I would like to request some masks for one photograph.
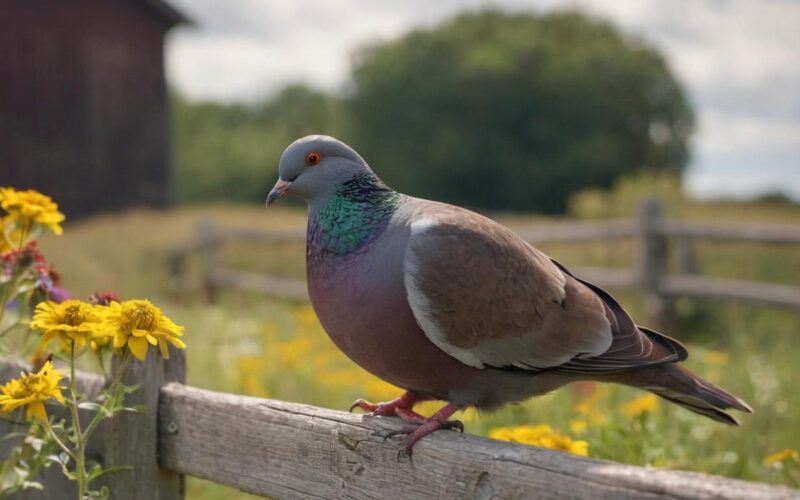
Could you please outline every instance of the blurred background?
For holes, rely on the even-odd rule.
[[[0,0],[0,185],[37,189],[55,198],[68,218],[64,237],[44,239],[42,246],[75,296],[85,296],[98,289],[114,289],[125,298],[151,297],[188,330],[189,383],[209,388],[346,409],[356,397],[385,401],[400,392],[360,370],[334,349],[299,292],[299,300],[208,283],[208,261],[277,278],[269,283],[287,290],[303,278],[305,210],[299,203],[263,211],[264,197],[276,179],[279,154],[294,139],[313,132],[334,135],[355,147],[389,185],[405,193],[469,206],[531,235],[553,226],[632,218],[641,199],[658,197],[670,219],[798,234],[800,223],[800,4],[791,0],[570,1],[536,0],[359,1],[141,0]],[[776,452],[800,449],[800,396],[792,389],[800,346],[799,310],[683,297],[669,302],[669,333],[690,345],[690,367],[748,400],[757,411],[738,428],[727,428],[620,388],[580,386],[490,415],[463,414],[470,432],[486,434],[496,427],[544,423],[589,444],[590,457],[674,467],[799,486],[798,454],[778,460]],[[667,270],[800,286],[800,246],[751,241],[736,243],[693,243],[689,266],[680,250],[666,262]],[[601,241],[542,244],[543,249],[569,266],[627,269],[636,265],[637,242],[631,237],[608,237]],[[208,231],[243,229],[287,236],[227,241],[216,235],[213,256],[207,251]],[[192,479],[191,498],[234,498],[229,490]],[[637,315],[653,313],[637,291],[619,290],[620,299]]]

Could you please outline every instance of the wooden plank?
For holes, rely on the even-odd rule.
[[[157,411],[159,405],[160,389],[166,382],[185,381],[185,364],[182,352],[170,347],[170,360],[165,360],[151,350],[144,362],[134,360],[123,375],[123,383],[128,386],[139,385],[139,389],[126,397],[126,406],[143,405],[149,409],[143,413],[124,412],[106,422],[106,438],[102,459],[105,467],[130,466],[131,470],[105,475],[98,481],[109,487],[112,499],[180,500],[184,498],[184,481],[180,474],[173,471],[160,468],[158,464],[158,447],[157,434],[159,415]]]
[[[540,226],[515,230],[515,233],[525,240],[534,244],[596,240],[607,240],[637,236],[638,228],[635,221],[630,219],[619,219],[615,220],[596,222],[574,222]]]
[[[800,309],[800,287],[732,279],[714,278],[692,275],[667,275],[662,279],[661,288],[662,293],[676,297],[694,297],[725,300],[732,300],[779,308]]]
[[[638,287],[638,282],[637,275],[632,271],[628,269],[587,267],[568,268],[573,275],[603,288],[618,289],[629,289]]]
[[[800,244],[800,225],[747,225],[725,226],[670,220],[662,220],[659,225],[659,231],[667,236],[671,236],[690,239],[709,241],[737,241],[757,243],[782,244]]]
[[[211,272],[209,278],[216,288],[230,288],[254,292],[295,301],[309,301],[306,282],[301,280],[264,275],[256,273],[222,268],[217,268]]]
[[[277,229],[267,230],[240,228],[225,228],[215,227],[214,238],[221,242],[236,241],[241,241],[253,243],[266,243],[270,244],[289,243],[304,243],[306,239],[306,229]]]
[[[701,474],[602,462],[548,450],[501,442],[451,431],[439,431],[417,443],[413,460],[398,452],[402,446],[401,436],[384,440],[380,432],[402,427],[398,419],[350,414],[305,405],[213,392],[172,383],[163,388],[160,403],[159,447],[162,466],[252,493],[280,498],[417,498],[421,499],[490,498],[571,498],[575,499],[666,498],[777,499],[800,498],[798,490]]]

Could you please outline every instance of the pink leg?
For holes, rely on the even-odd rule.
[[[412,392],[408,391],[399,397],[388,402],[375,404],[362,399],[356,400],[349,410],[351,411],[357,407],[373,415],[382,416],[390,416],[397,415],[403,418],[398,411],[415,413],[412,410],[415,403],[423,398]]]
[[[384,434],[384,438],[402,434],[408,435],[405,445],[405,451],[411,457],[414,445],[422,438],[435,431],[441,429],[456,429],[463,432],[464,428],[463,423],[457,420],[449,420],[447,419],[462,407],[449,403],[434,414],[431,418],[426,418],[413,412],[406,414],[407,418],[401,416],[405,420],[417,424],[417,427],[407,427],[401,430],[388,432]]]
[[[456,420],[450,421],[447,419],[460,409],[460,407],[452,403],[447,404],[413,431],[409,436],[405,444],[405,449],[408,455],[411,455],[413,447],[418,440],[439,429],[450,429],[454,428],[459,429],[462,433],[464,428],[462,423]]]

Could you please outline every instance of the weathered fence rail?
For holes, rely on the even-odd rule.
[[[439,431],[417,443],[412,459],[401,453],[402,437],[383,439],[383,435],[404,425],[398,419],[353,414],[294,403],[213,392],[184,385],[176,381],[184,376],[182,357],[176,356],[167,363],[152,355],[130,375],[142,384],[136,403],[146,403],[154,410],[146,415],[136,415],[100,430],[92,455],[107,465],[132,465],[133,471],[108,475],[107,483],[116,499],[177,499],[185,497],[182,475],[190,475],[227,485],[249,493],[280,498],[324,498],[505,499],[509,498],[636,499],[799,499],[799,490],[690,472],[646,468],[593,460],[544,449],[496,441],[451,431]],[[76,495],[51,466],[44,492],[33,491],[21,497],[35,500],[72,498]],[[21,365],[10,360],[0,360],[0,382],[16,374]],[[101,386],[97,376],[79,375],[79,384],[92,393]]]
[[[660,204],[654,200],[647,200],[640,206],[638,218],[591,223],[569,223],[520,229],[516,232],[525,240],[535,244],[633,239],[637,241],[637,261],[633,269],[607,268],[572,268],[573,273],[603,287],[640,290],[645,299],[650,316],[658,322],[665,322],[671,301],[679,297],[688,297],[739,301],[770,307],[800,310],[800,287],[769,283],[719,278],[699,275],[692,245],[698,241],[719,242],[739,242],[778,245],[800,245],[800,225],[774,226],[755,225],[721,226],[665,219]],[[299,280],[272,276],[227,268],[220,263],[219,250],[225,242],[236,241],[267,244],[299,243],[305,240],[305,233],[300,230],[266,231],[219,228],[205,222],[198,227],[197,242],[171,252],[172,283],[186,283],[184,262],[192,252],[201,253],[203,262],[203,283],[210,298],[216,297],[218,289],[237,289],[262,293],[292,300],[307,300],[306,284]],[[669,274],[668,264],[670,249],[678,254],[679,274]]]

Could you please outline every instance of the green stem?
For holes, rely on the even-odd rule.
[[[87,490],[87,476],[85,468],[85,449],[83,436],[80,425],[79,414],[77,388],[77,384],[75,372],[75,341],[71,341],[70,358],[70,390],[72,402],[71,406],[72,416],[72,428],[75,438],[76,450],[74,458],[76,465],[76,474],[78,483],[79,493],[78,500],[84,500]]]
[[[42,425],[43,425],[45,429],[51,437],[68,456],[75,460],[76,458],[74,454],[60,439],[50,425],[49,421],[42,421]]]
[[[125,351],[119,367],[116,372],[112,381],[107,390],[108,394],[113,396],[116,400],[116,393],[122,384],[122,378],[126,370],[130,363],[131,359],[129,351]],[[83,441],[88,442],[90,436],[97,426],[102,421],[105,416],[105,414],[101,412],[97,412],[94,417],[85,430],[83,436]]]

